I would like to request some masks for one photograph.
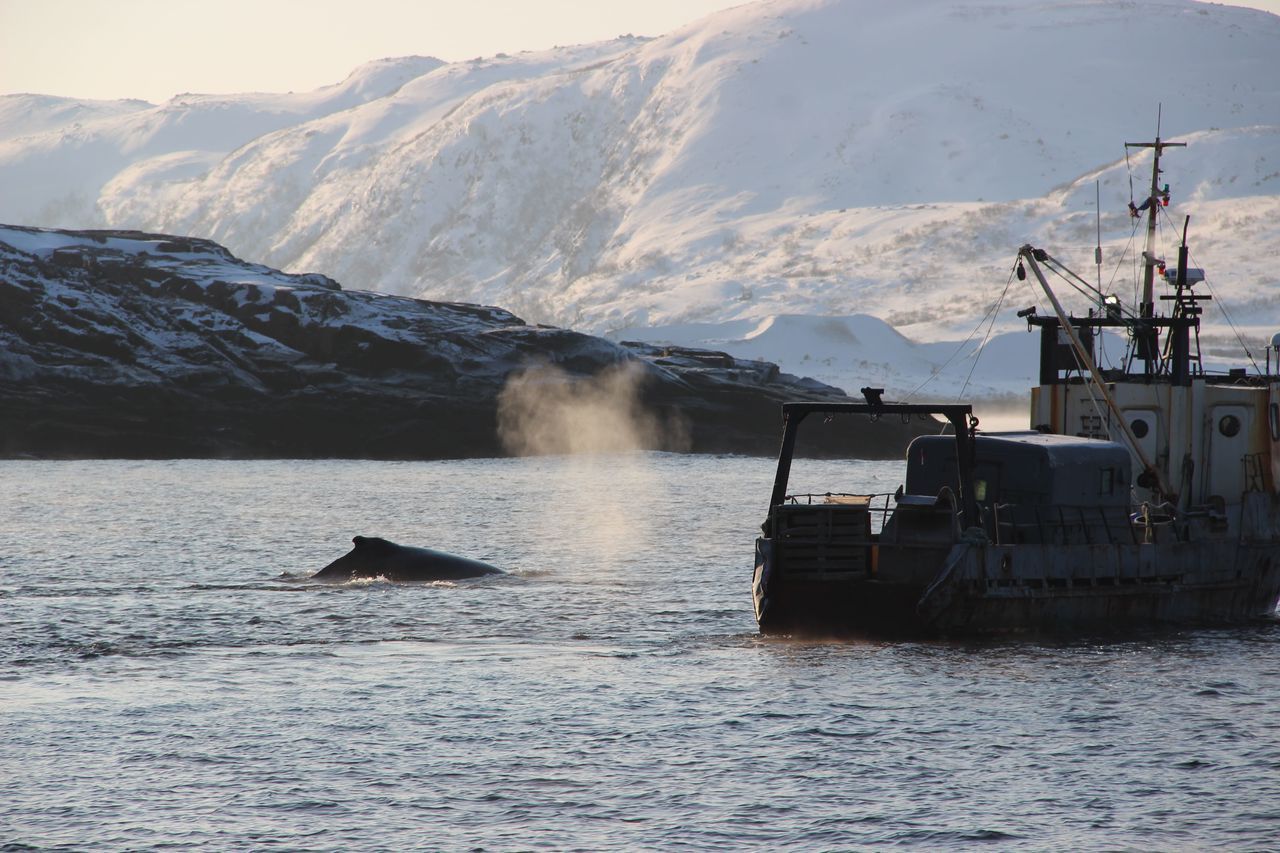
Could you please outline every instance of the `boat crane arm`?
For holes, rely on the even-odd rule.
[[[1037,262],[1037,256],[1048,259],[1049,255],[1042,250],[1034,249],[1029,243],[1019,248],[1019,257],[1026,261],[1053,307],[1059,322],[1059,327],[1066,332],[1072,347],[1081,364],[1088,369],[1091,379],[1100,392],[1119,425],[1128,445],[1144,469],[1155,477],[1160,491],[1164,496],[1169,497],[1174,494],[1163,473],[1146,456],[1106,386],[1094,362],[1080,340],[1074,326],[1070,323],[1062,306],[1048,283]]]

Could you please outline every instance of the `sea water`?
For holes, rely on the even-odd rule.
[[[970,642],[802,642],[759,637],[750,610],[752,547],[773,478],[771,459],[624,453],[610,456],[392,463],[349,461],[0,462],[0,844],[12,849],[582,849],[946,849],[994,842],[1000,849],[1276,849],[1280,838],[1280,627],[1272,623],[1106,640]],[[357,533],[468,555],[509,570],[509,576],[437,584],[312,584],[305,577],[346,552]],[[893,491],[899,465],[850,461],[796,464],[801,488]]]

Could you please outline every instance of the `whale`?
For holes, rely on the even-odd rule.
[[[334,561],[312,576],[312,580],[328,582],[343,582],[358,578],[382,578],[395,582],[454,580],[505,574],[502,570],[480,561],[426,548],[400,545],[378,537],[355,536],[352,541],[354,546],[350,552]]]

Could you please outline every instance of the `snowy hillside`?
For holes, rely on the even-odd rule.
[[[1106,287],[1128,298],[1135,251],[1126,203],[1149,179],[1149,158],[1124,155],[1123,142],[1149,140],[1162,102],[1164,137],[1188,141],[1163,164],[1174,196],[1161,239],[1168,255],[1183,214],[1191,214],[1194,262],[1254,341],[1280,328],[1275,266],[1280,237],[1280,18],[1252,10],[1180,0],[1103,3],[1086,0],[926,0],[902,5],[863,0],[775,0],[728,9],[653,40],[634,39],[443,65],[431,60],[395,60],[364,68],[345,84],[308,95],[177,98],[169,104],[80,120],[29,119],[33,134],[0,142],[0,221],[39,225],[129,227],[206,237],[284,270],[324,272],[349,284],[400,294],[501,305],[528,318],[626,339],[715,342],[734,354],[761,356],[849,388],[869,374],[899,392],[911,390],[953,354],[1004,290],[1017,246],[1032,241],[1092,275],[1096,180],[1101,182]],[[972,380],[981,394],[1013,393],[1030,379],[1031,336],[1022,335],[1013,312],[1038,298],[1017,281],[998,317],[1000,360],[982,358]],[[869,345],[874,316],[911,340]],[[948,390],[957,392],[973,361],[962,358]],[[219,130],[193,138],[182,132],[192,123]],[[1229,338],[1210,328],[1206,342],[1226,346]]]
[[[0,140],[9,140],[49,133],[70,127],[80,127],[85,123],[153,108],[153,104],[140,100],[96,101],[27,94],[0,96]]]
[[[0,221],[16,224],[73,225],[102,223],[111,217],[103,208],[107,183],[130,173],[147,174],[162,193],[168,183],[202,177],[213,164],[244,144],[276,130],[297,125],[393,94],[401,85],[443,64],[438,60],[419,56],[371,62],[357,69],[341,83],[303,94],[179,95],[159,107],[140,101],[96,102],[28,95],[0,96],[0,183]]]

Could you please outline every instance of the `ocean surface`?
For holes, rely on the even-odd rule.
[[[0,845],[7,849],[665,849],[949,849],[1118,850],[1280,849],[1280,624],[1104,640],[967,642],[802,642],[758,637],[749,604],[753,545],[772,481],[772,459],[622,453],[609,456],[405,463],[342,461],[0,462]],[[312,584],[306,577],[346,552],[357,533],[451,551],[505,567],[511,576],[441,584]],[[896,463],[798,463],[798,480],[891,491],[899,481]]]

